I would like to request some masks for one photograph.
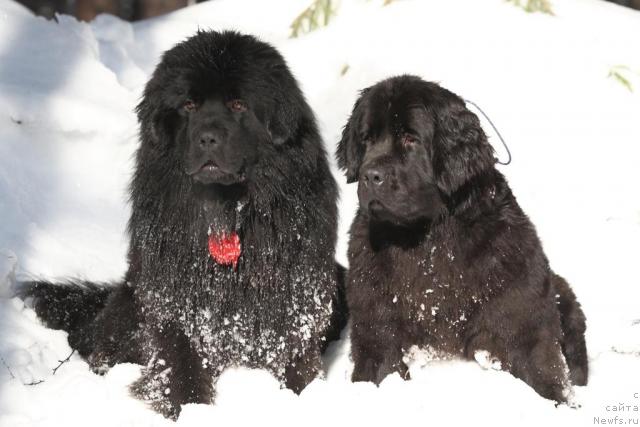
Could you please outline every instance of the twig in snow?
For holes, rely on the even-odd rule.
[[[67,363],[75,352],[75,348],[64,360],[59,360],[60,363],[53,369],[53,375],[55,375],[57,371],[63,364]]]
[[[23,384],[26,386],[34,386],[42,383],[46,381],[43,380],[42,379],[34,381],[28,383]]]
[[[611,350],[611,351],[617,354],[625,355],[640,356],[640,351],[634,350],[620,349],[612,345]]]
[[[9,366],[6,362],[3,357],[0,356],[0,360],[7,370],[8,371],[11,378],[11,379],[15,379],[15,376],[11,370]]]

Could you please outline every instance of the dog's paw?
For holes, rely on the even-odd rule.
[[[170,399],[166,398],[167,399],[161,399],[150,402],[151,405],[154,410],[162,415],[166,418],[177,421],[181,411],[181,407],[173,403]]]
[[[97,374],[102,375],[106,374],[109,370],[111,368],[121,361],[114,350],[101,345],[98,343],[87,359],[87,361],[92,371]]]
[[[491,355],[489,351],[483,350],[476,350],[474,354],[474,358],[479,365],[484,369],[489,370],[489,369],[496,370],[502,370],[502,365],[501,361],[497,358]]]
[[[566,406],[567,406],[572,409],[580,409],[582,405],[579,403],[575,397],[575,394],[571,391],[567,397]]]
[[[143,375],[135,382],[130,386],[130,390],[133,395],[139,399],[149,404],[155,411],[172,420],[177,420],[180,412],[180,405],[175,403],[171,391],[169,377],[172,368],[167,368],[159,372],[148,368],[143,371]]]
[[[89,365],[91,370],[96,374],[101,375],[105,375],[111,367],[101,352],[94,352],[86,359]]]

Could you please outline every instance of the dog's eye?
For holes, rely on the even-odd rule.
[[[195,111],[196,107],[196,103],[192,100],[189,99],[184,102],[182,107],[184,111],[188,112],[189,113]]]
[[[244,101],[237,99],[235,100],[228,101],[226,105],[232,112],[243,112],[247,111],[248,106],[247,105]]]
[[[403,134],[401,140],[402,146],[404,147],[408,147],[412,146],[418,142],[418,139],[413,136],[409,134]]]

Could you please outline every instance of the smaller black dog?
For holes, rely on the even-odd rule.
[[[519,206],[503,175],[494,168],[496,159],[476,116],[467,109],[463,100],[447,90],[413,76],[401,76],[385,80],[363,91],[344,130],[337,152],[339,165],[346,170],[348,182],[358,181],[359,210],[352,226],[348,255],[350,266],[347,281],[347,299],[352,321],[352,357],[355,363],[352,381],[372,381],[379,384],[387,374],[398,372],[407,379],[408,372],[402,356],[411,346],[428,347],[440,353],[475,359],[484,366],[504,369],[526,382],[545,398],[566,403],[572,386],[587,384],[588,364],[584,337],[585,318],[575,296],[566,281],[552,272],[534,227]]]

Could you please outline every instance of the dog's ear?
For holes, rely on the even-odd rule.
[[[289,130],[294,126],[298,126],[297,120],[292,118],[284,111],[278,109],[271,120],[267,124],[267,129],[272,141],[273,145],[281,145],[290,140],[293,136]]]
[[[260,118],[264,123],[274,145],[278,146],[298,139],[301,132],[304,133],[306,125],[315,127],[315,118],[302,93],[295,79],[291,74],[283,59],[279,57],[275,64],[266,70],[262,78],[272,82],[273,87],[278,89],[267,95],[270,100],[269,104],[264,106],[260,114]]]
[[[173,133],[177,112],[169,106],[174,100],[165,98],[175,96],[160,84],[161,78],[155,74],[159,72],[157,70],[146,86],[141,100],[137,106],[136,111],[140,128],[140,135],[143,143],[147,143],[156,146],[164,144],[169,144],[173,139]]]
[[[431,103],[436,123],[434,139],[433,162],[437,185],[445,195],[450,196],[460,188],[488,170],[493,169],[496,161],[493,149],[489,143],[477,116],[466,108],[464,101],[454,94],[442,88],[438,88],[438,95],[434,97],[436,101]]]
[[[361,91],[360,95],[355,104],[351,114],[346,124],[343,129],[341,139],[338,144],[336,155],[338,166],[346,173],[347,183],[352,183],[358,181],[359,171],[365,152],[365,148],[361,141],[362,137],[361,133],[361,129],[364,113],[363,99],[370,88],[367,88]]]
[[[142,142],[147,141],[154,144],[159,138],[158,132],[155,129],[157,125],[155,124],[156,120],[154,112],[155,109],[151,100],[152,95],[145,90],[143,97],[136,107],[135,109],[138,119],[140,135]]]

